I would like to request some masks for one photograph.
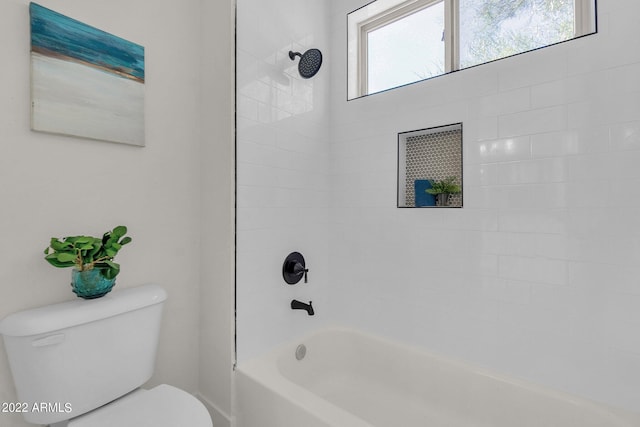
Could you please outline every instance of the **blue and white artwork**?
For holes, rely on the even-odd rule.
[[[30,6],[31,28],[32,103],[32,130],[144,146],[144,88],[145,74],[144,47],[92,27],[31,2]]]

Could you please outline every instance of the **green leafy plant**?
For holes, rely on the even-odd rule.
[[[53,237],[45,251],[45,260],[55,267],[61,268],[74,267],[80,271],[84,271],[99,268],[103,276],[108,279],[114,279],[120,271],[120,265],[112,261],[122,247],[132,241],[131,237],[126,236],[128,227],[118,226],[107,232],[100,238],[89,236],[71,236],[60,239]]]
[[[432,195],[443,194],[457,194],[461,193],[462,189],[459,185],[455,184],[456,176],[451,176],[439,181],[429,180],[433,188],[426,189],[425,191]]]

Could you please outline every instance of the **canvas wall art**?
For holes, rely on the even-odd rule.
[[[82,23],[34,3],[30,3],[31,32],[32,102],[32,130],[144,146],[144,93],[145,71],[144,47]]]

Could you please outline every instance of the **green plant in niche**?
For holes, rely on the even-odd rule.
[[[126,236],[127,232],[127,226],[118,226],[107,232],[100,238],[89,236],[71,236],[60,239],[53,237],[45,251],[45,260],[55,267],[61,268],[74,267],[79,271],[85,271],[98,268],[106,279],[114,279],[120,273],[120,265],[112,261],[122,247],[132,241],[131,237]]]
[[[425,190],[425,191],[431,195],[446,194],[458,194],[462,191],[461,187],[457,184],[455,182],[457,178],[454,176],[450,176],[442,180],[438,181],[430,180],[429,181],[433,187]]]

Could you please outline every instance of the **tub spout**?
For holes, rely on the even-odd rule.
[[[291,309],[296,310],[300,309],[302,310],[306,310],[309,316],[313,316],[314,314],[314,310],[312,306],[312,301],[311,301],[307,304],[297,300],[292,300],[291,303]]]

